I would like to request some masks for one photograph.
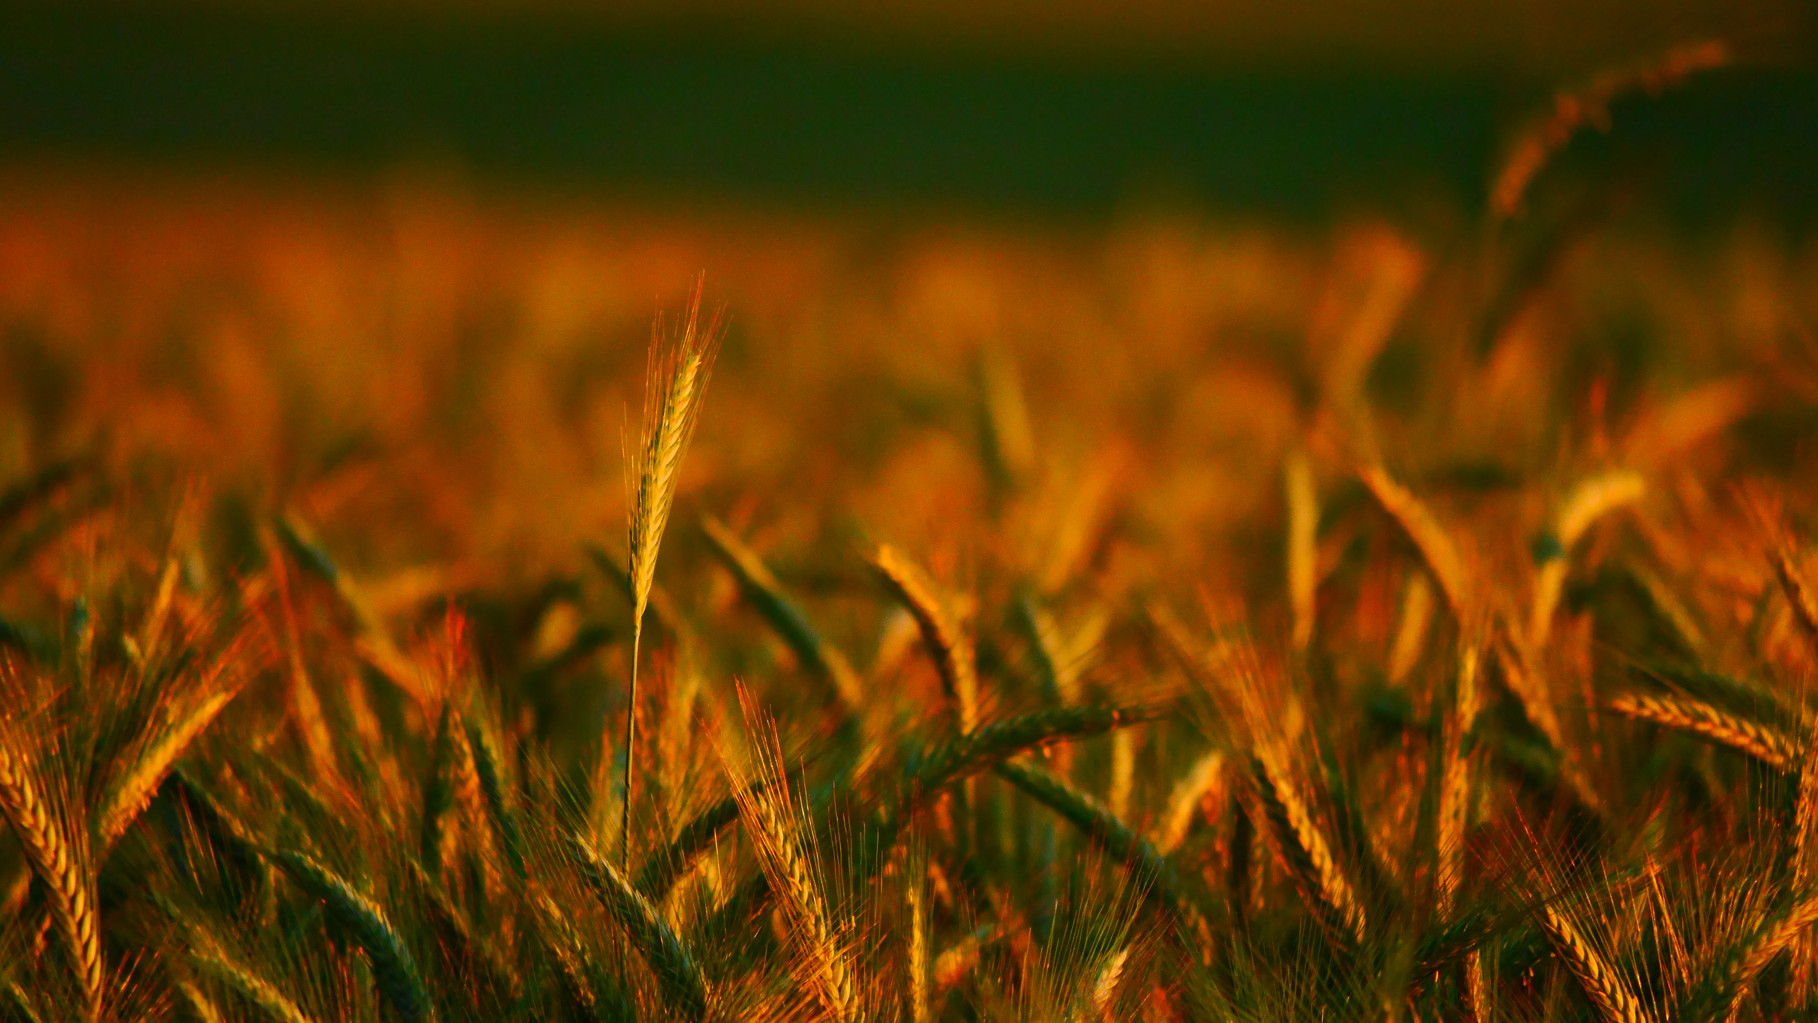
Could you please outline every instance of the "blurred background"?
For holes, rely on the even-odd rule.
[[[1228,212],[1320,218],[1336,208],[1479,200],[1508,132],[1558,88],[1692,41],[1720,40],[1737,56],[1730,71],[1673,98],[1623,109],[1619,151],[1581,155],[1650,160],[1659,190],[1684,212],[1751,199],[1808,207],[1818,134],[1818,91],[1805,73],[1818,17],[1805,0],[1493,0],[1465,5],[1428,0],[1305,2],[1139,0],[1051,5],[1010,0],[843,3],[749,0],[303,3],[277,0],[78,4],[14,0],[0,18],[0,144],[9,163],[53,160],[116,168],[359,176],[416,163],[473,175],[489,187],[573,190],[675,204],[722,201],[808,208],[1101,217],[1127,203],[1160,196]]]
[[[1146,535],[1189,550],[1272,501],[1280,449],[1302,430],[1309,391],[1337,358],[1379,408],[1406,420],[1401,456],[1518,474],[1554,470],[1568,423],[1636,415],[1653,399],[1744,366],[1778,365],[1812,334],[1818,177],[1818,15],[1805,0],[1409,0],[1030,3],[1023,0],[745,0],[54,3],[10,0],[0,23],[0,476],[92,453],[207,477],[251,503],[343,522],[355,563],[512,556],[522,571],[622,529],[621,431],[637,408],[652,316],[679,310],[700,274],[731,328],[689,479],[759,521],[799,502],[800,536],[854,521],[888,536],[938,538],[953,505],[989,505],[989,480],[958,484],[993,395],[1013,394],[1044,457],[1110,490],[1144,466],[1143,500],[1166,506]],[[940,506],[909,495],[943,479]]]

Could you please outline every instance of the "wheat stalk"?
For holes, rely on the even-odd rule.
[[[683,457],[694,432],[719,341],[719,321],[699,322],[701,283],[697,284],[680,338],[671,346],[665,346],[659,321],[650,348],[641,444],[633,461],[628,573],[631,583],[633,603],[633,638],[624,748],[626,763],[620,833],[620,863],[629,864],[630,810],[636,767],[636,728],[638,697],[638,670],[644,614],[650,600],[658,551],[668,520]]]
[[[1818,723],[1806,726],[1806,747],[1798,761],[1798,788],[1795,808],[1792,888],[1796,891],[1810,891],[1818,887]],[[1818,966],[1818,952],[1808,946],[1795,954],[1790,985],[1790,996],[1796,1004],[1803,1005],[1810,999],[1814,971]]]
[[[1818,596],[1814,596],[1793,558],[1792,551],[1782,543],[1773,549],[1771,559],[1773,567],[1797,622],[1809,641],[1818,645]]]
[[[1553,904],[1542,906],[1542,919],[1545,929],[1570,970],[1578,980],[1605,1023],[1650,1023],[1650,1017],[1603,956],[1590,944],[1567,916]]]
[[[84,1002],[84,1019],[94,1020],[100,1015],[104,973],[101,954],[98,912],[94,894],[94,881],[88,858],[87,830],[69,827],[68,815],[59,813],[48,800],[10,726],[0,725],[0,810],[14,830],[27,860],[49,894],[51,913],[64,941]]]
[[[1749,755],[1778,770],[1788,771],[1799,759],[1799,753],[1793,741],[1779,730],[1726,712],[1710,704],[1686,697],[1637,693],[1626,693],[1613,698],[1608,705],[1613,710],[1626,716],[1693,733]]]

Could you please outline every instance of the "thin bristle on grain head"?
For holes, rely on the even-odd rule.
[[[1605,1023],[1651,1023],[1651,1018],[1610,963],[1585,937],[1566,913],[1549,902],[1542,907],[1542,922],[1558,953],[1576,978]]]
[[[64,941],[69,960],[84,1001],[82,1018],[94,1020],[100,1014],[104,976],[94,878],[89,857],[88,828],[74,826],[72,814],[51,803],[49,794],[11,723],[0,719],[0,812],[13,828],[26,859],[48,894],[52,917]]]
[[[1753,757],[1772,768],[1783,771],[1792,769],[1801,759],[1795,741],[1777,728],[1746,719],[1699,700],[1675,695],[1636,693],[1625,693],[1611,699],[1608,705],[1611,710],[1629,717],[1695,734]]]
[[[568,847],[582,874],[609,914],[623,927],[656,975],[673,1010],[684,1019],[699,1020],[707,1014],[709,988],[687,947],[654,905],[640,893],[609,863],[602,859],[583,838],[569,837]]]
[[[381,995],[403,1019],[411,1021],[430,1021],[435,1018],[432,1000],[415,958],[383,908],[344,879],[306,854],[293,850],[279,850],[274,857],[276,864],[311,897],[320,900],[332,918],[345,928],[366,955]]]
[[[962,633],[948,606],[919,567],[891,545],[880,545],[872,558],[872,564],[896,597],[901,601],[915,619],[923,640],[934,659],[947,697],[953,703],[961,730],[972,731],[977,721],[977,678],[972,646]]]

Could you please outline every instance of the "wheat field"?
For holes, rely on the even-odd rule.
[[[1537,124],[1477,217],[1430,212],[1293,228],[1158,206],[1094,225],[633,208],[593,200],[493,194],[435,174],[386,182],[117,180],[34,167],[7,172],[0,220],[0,1016],[8,1020],[1377,1021],[1800,1020],[1818,1012],[1818,590],[1813,434],[1818,406],[1818,247],[1757,220],[1692,238],[1654,221],[1544,197],[1546,159],[1614,91],[1722,62],[1708,47],[1622,78]]]

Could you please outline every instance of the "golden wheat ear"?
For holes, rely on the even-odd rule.
[[[82,1019],[93,1020],[99,1018],[105,976],[100,944],[100,928],[88,828],[79,826],[45,781],[12,723],[0,721],[0,814],[12,826],[26,860],[48,893],[52,920],[63,937],[70,963],[84,999]]]
[[[620,835],[620,862],[628,865],[631,797],[635,777],[637,686],[643,615],[649,603],[658,552],[668,521],[684,454],[692,437],[721,336],[721,324],[717,315],[702,324],[700,317],[702,282],[697,283],[679,338],[666,340],[662,318],[656,322],[650,349],[641,440],[632,458],[628,460],[631,516],[629,523],[629,567],[633,607],[633,639],[624,749],[626,762]]]
[[[862,1000],[848,940],[850,928],[837,915],[829,895],[829,881],[819,856],[813,824],[786,777],[780,741],[749,693],[740,685],[740,701],[748,729],[753,735],[751,764],[738,765],[728,761],[740,817],[758,855],[760,867],[778,898],[794,951],[793,968],[799,983],[819,1001],[825,1018],[841,1023],[855,1023],[862,1018]]]

